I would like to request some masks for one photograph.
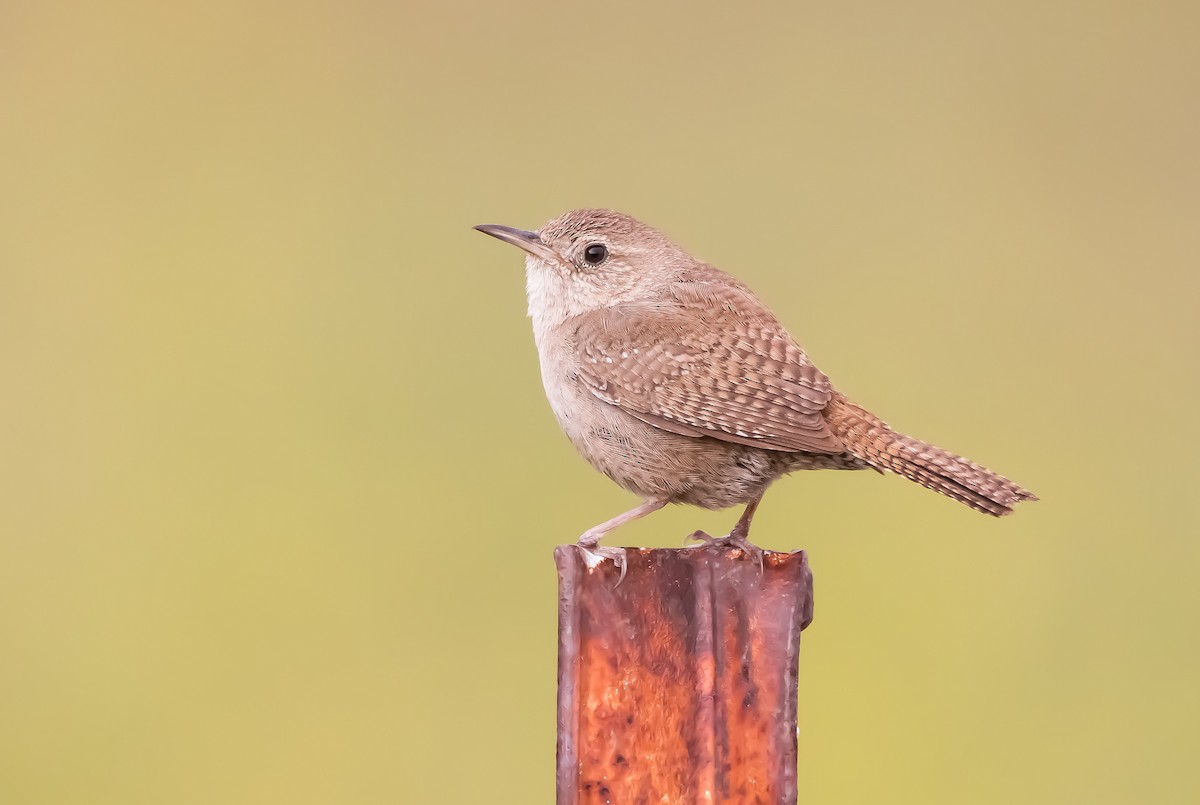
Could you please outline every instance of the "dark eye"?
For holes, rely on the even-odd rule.
[[[584,252],[584,258],[586,262],[593,265],[597,265],[604,261],[608,255],[608,250],[603,244],[592,244],[587,246]]]

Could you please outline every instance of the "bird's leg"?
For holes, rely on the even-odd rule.
[[[620,570],[619,584],[623,581],[626,571],[625,552],[623,548],[598,546],[599,541],[606,535],[620,526],[641,518],[666,506],[666,499],[650,499],[634,508],[588,530],[578,539],[578,545],[584,553],[584,560],[589,569],[595,568],[605,558],[611,558]]]
[[[697,531],[688,536],[687,540],[696,540],[704,542],[708,546],[725,546],[739,548],[748,555],[757,558],[761,570],[763,563],[763,551],[748,540],[748,535],[753,517],[762,499],[762,493],[757,497],[751,500],[747,505],[741,516],[729,534],[723,537],[715,538],[702,531]]]

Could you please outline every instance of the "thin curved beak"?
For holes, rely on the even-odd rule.
[[[476,230],[516,246],[533,255],[549,260],[558,260],[557,255],[541,241],[538,233],[500,225],[487,224],[475,226]]]

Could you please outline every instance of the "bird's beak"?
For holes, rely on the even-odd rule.
[[[542,242],[538,233],[505,226],[488,224],[475,226],[474,229],[518,247],[532,255],[548,260],[557,261],[558,257],[549,247]]]

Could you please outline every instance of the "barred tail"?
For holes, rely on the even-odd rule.
[[[1009,480],[966,459],[919,440],[896,432],[872,413],[849,401],[839,394],[831,400],[826,410],[826,416],[833,429],[842,439],[847,452],[879,470],[891,471],[980,511],[999,517],[1010,513],[1015,505],[1021,501],[1038,499],[1035,495]]]

